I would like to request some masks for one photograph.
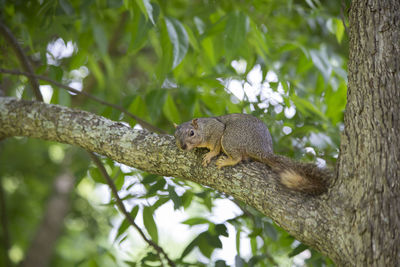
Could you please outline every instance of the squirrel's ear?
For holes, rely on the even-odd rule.
[[[174,128],[177,128],[178,126],[178,124],[174,123],[173,124]]]
[[[197,118],[192,120],[192,125],[196,128],[198,128],[198,122],[197,124],[198,119]]]

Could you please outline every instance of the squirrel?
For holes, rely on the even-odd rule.
[[[286,157],[279,155],[273,153],[273,147],[271,135],[266,125],[260,119],[248,114],[230,114],[221,116],[201,118],[197,118],[179,125],[174,124],[175,128],[175,137],[177,146],[183,150],[190,150],[194,148],[206,148],[211,150],[203,156],[202,166],[207,166],[213,158],[219,155],[221,151],[226,155],[218,158],[215,165],[220,169],[225,166],[233,166],[244,160],[252,159],[266,164],[275,172],[279,175],[280,181],[283,185],[290,189],[313,195],[317,195],[327,191],[329,177],[331,176],[330,171],[324,168],[320,168],[313,164],[307,163],[296,162]]]

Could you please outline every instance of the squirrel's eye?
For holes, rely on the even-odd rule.
[[[192,129],[189,133],[190,136],[194,136],[194,131]]]

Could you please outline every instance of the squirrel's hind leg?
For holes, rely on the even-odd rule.
[[[216,164],[219,170],[221,167],[228,166],[232,166],[238,164],[242,159],[241,157],[237,158],[227,157],[221,156],[216,162]]]

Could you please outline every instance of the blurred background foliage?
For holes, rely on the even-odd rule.
[[[144,120],[171,134],[174,130],[172,124],[187,121],[194,117],[219,115],[238,112],[250,113],[260,118],[268,125],[274,140],[274,151],[299,160],[312,161],[333,168],[337,157],[346,97],[347,38],[342,14],[346,12],[344,2],[316,0],[256,0],[252,1],[172,0],[0,0],[0,19],[10,29],[31,61],[35,72],[120,106]],[[8,230],[9,256],[13,267],[22,261],[42,220],[56,178],[66,167],[75,177],[74,188],[70,196],[70,210],[66,217],[51,258],[51,266],[159,266],[164,264],[155,251],[146,245],[118,212],[103,178],[83,151],[66,145],[24,138],[11,138],[0,142],[0,174],[7,227],[2,227],[3,249]],[[306,264],[310,266],[332,265],[331,261],[296,240],[257,211],[215,191],[180,179],[155,176],[103,159],[105,166],[129,209],[148,236],[162,247],[179,266],[286,266]],[[80,95],[71,94],[47,82],[40,81],[41,91],[46,102],[82,109],[138,127],[137,122],[118,111]],[[26,77],[0,73],[1,95],[32,99],[33,93]],[[12,48],[2,35],[0,39],[0,68],[23,70]],[[169,225],[175,216],[181,221]],[[1,252],[0,261],[5,262],[5,254]]]

